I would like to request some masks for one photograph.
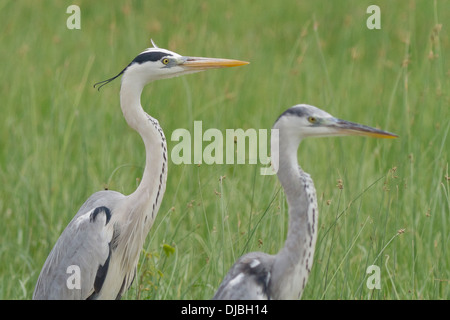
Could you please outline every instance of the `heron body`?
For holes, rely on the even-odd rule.
[[[301,104],[287,110],[278,118],[273,127],[279,133],[271,137],[272,163],[287,199],[289,219],[289,224],[287,236],[284,246],[276,255],[271,255],[261,252],[248,253],[237,260],[225,277],[213,298],[223,300],[240,299],[244,300],[271,299],[299,299],[302,294],[312,267],[318,228],[318,208],[315,188],[310,175],[303,171],[297,162],[297,152],[300,142],[305,138],[327,136],[362,135],[383,138],[396,138],[396,135],[370,127],[335,118],[324,111],[309,105]]]
[[[139,133],[144,143],[146,154],[145,169],[139,186],[131,195],[124,195],[118,192],[106,190],[94,193],[82,206],[60,236],[45,262],[38,279],[32,299],[119,299],[131,285],[135,276],[137,263],[146,237],[157,215],[166,187],[168,161],[166,140],[162,129],[157,120],[146,113],[141,106],[140,99],[143,88],[152,81],[210,69],[243,65],[248,63],[236,60],[180,56],[175,52],[153,46],[137,56],[127,67],[114,77],[99,83],[103,86],[121,75],[120,104],[125,119],[129,126]]]

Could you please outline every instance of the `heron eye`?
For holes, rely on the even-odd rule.
[[[162,61],[163,64],[166,65],[169,63],[169,59],[167,58],[163,58]]]
[[[317,121],[318,120],[314,117],[310,116],[309,118],[308,116],[308,121],[311,123],[316,123]]]

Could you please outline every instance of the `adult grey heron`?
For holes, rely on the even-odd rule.
[[[283,248],[275,255],[271,255],[261,252],[251,252],[240,257],[227,274],[218,289],[213,299],[248,299],[252,300],[263,299],[297,299],[301,297],[309,275],[313,261],[318,225],[318,210],[315,187],[309,174],[303,171],[297,161],[297,150],[302,139],[310,137],[356,135],[384,138],[395,138],[397,135],[359,124],[335,118],[326,112],[310,105],[301,104],[293,107],[282,113],[272,128],[278,130],[278,134],[272,135],[271,142],[272,165],[275,170],[286,195],[288,205],[289,223],[287,238]]]
[[[165,136],[157,120],[146,113],[141,106],[140,97],[144,86],[152,81],[217,68],[239,66],[249,63],[237,60],[182,56],[174,52],[157,47],[152,41],[153,46],[140,53],[135,59],[116,76],[96,84],[102,86],[122,75],[120,93],[120,103],[123,114],[128,125],[140,134],[146,150],[146,162],[141,182],[135,192],[127,196],[118,192],[106,190],[94,193],[82,206],[60,236],[45,262],[38,279],[32,299],[118,299],[130,286],[134,279],[139,256],[146,237],[155,219],[165,191],[167,174],[167,149]]]

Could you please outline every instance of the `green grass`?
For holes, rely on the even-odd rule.
[[[353,137],[304,140],[299,149],[299,162],[315,181],[320,209],[319,230],[314,265],[303,299],[450,299],[450,260],[450,189],[449,172],[450,90],[449,39],[450,3],[446,1],[375,1],[381,7],[381,30],[366,29],[367,9],[374,1],[282,1],[248,1],[230,5],[230,1],[127,1],[115,4],[103,1],[76,1],[81,8],[81,30],[66,29],[66,8],[74,1],[0,1],[1,112],[0,127],[0,299],[30,299],[43,263],[59,235],[89,195],[106,187],[127,194],[133,192],[143,171],[145,153],[139,136],[126,125],[119,107],[119,80],[97,92],[91,85],[116,74],[154,39],[158,45],[187,55],[233,58],[252,62],[248,66],[207,72],[153,83],[146,88],[141,101],[147,112],[159,119],[169,141],[169,152],[175,144],[169,137],[177,127],[192,130],[194,120],[203,120],[203,130],[210,128],[270,128],[281,112],[298,102],[315,105],[340,118],[379,127],[398,134],[399,140],[382,140]],[[243,253],[258,250],[275,254],[283,245],[287,230],[287,203],[276,177],[259,175],[256,165],[169,165],[168,187],[159,214],[140,258],[139,273],[125,299],[210,299],[232,263]],[[368,265],[380,266],[381,290],[371,290],[366,287]]]

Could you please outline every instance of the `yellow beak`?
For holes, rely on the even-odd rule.
[[[201,70],[220,68],[232,67],[245,65],[249,64],[249,62],[237,60],[229,59],[210,58],[198,57],[183,57],[183,59],[179,65],[187,69],[202,71]]]

